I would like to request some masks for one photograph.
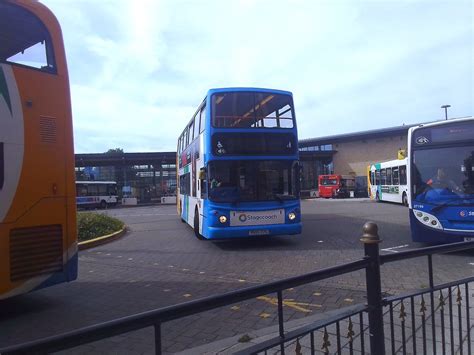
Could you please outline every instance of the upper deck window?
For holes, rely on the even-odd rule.
[[[294,124],[293,103],[291,95],[261,92],[230,92],[228,93],[218,93],[213,95],[212,100],[212,123],[214,127],[223,128],[293,128]]]
[[[53,51],[50,36],[46,28],[40,20],[28,10],[12,4],[0,2],[0,62],[4,62],[12,64],[18,64],[49,72],[55,72],[55,67]]]

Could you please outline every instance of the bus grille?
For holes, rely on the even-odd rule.
[[[42,142],[47,143],[56,143],[57,141],[57,128],[56,121],[54,118],[46,117],[41,116],[39,120],[39,129]]]
[[[12,229],[10,232],[10,277],[11,281],[25,280],[40,275],[63,271],[63,242],[62,244],[63,236],[61,225],[49,225],[36,227]]]

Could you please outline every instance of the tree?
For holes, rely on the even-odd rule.
[[[110,149],[106,152],[103,154],[112,155],[122,155],[124,154],[124,150],[121,148],[116,148],[114,149]]]

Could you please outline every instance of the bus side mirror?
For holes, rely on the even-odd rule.
[[[199,172],[199,179],[201,180],[205,180],[206,178],[206,170],[203,168],[201,168]]]

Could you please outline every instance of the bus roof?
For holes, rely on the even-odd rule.
[[[424,124],[420,124],[409,128],[409,132],[412,132],[418,129],[423,128],[442,125],[459,122],[473,121],[474,117],[472,116],[468,116],[466,117],[456,118],[445,120],[441,120]]]
[[[230,87],[226,88],[213,88],[209,90],[208,91],[207,95],[210,97],[212,94],[226,92],[260,92],[275,93],[284,95],[288,95],[292,96],[292,93],[288,91],[272,89],[265,88],[247,87]]]

